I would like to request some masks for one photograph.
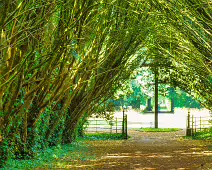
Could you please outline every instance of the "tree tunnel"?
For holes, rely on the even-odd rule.
[[[210,4],[209,0],[186,0],[182,1],[156,0],[139,1],[135,0],[116,0],[112,1],[102,0],[91,0],[31,1],[17,0],[0,1],[0,28],[1,34],[0,43],[0,130],[1,164],[9,157],[8,153],[22,157],[31,156],[41,148],[58,144],[72,142],[76,134],[76,129],[81,118],[92,113],[98,105],[111,97],[124,81],[128,79],[135,69],[141,67],[147,67],[152,70],[157,70],[159,80],[176,87],[180,87],[191,94],[207,108],[212,110],[212,90],[211,25]]]

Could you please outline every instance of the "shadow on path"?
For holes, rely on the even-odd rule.
[[[131,130],[128,134],[132,137],[128,140],[110,141],[90,141],[86,142],[89,146],[89,153],[87,154],[94,155],[98,159],[94,160],[84,161],[79,161],[73,162],[69,165],[67,165],[67,169],[108,169],[127,170],[131,169],[140,170],[187,170],[187,169],[194,170],[198,169],[207,170],[212,170],[212,151],[208,150],[212,143],[211,141],[200,141],[185,139],[183,137],[186,131],[170,132],[161,132],[157,133],[153,132],[140,132]]]

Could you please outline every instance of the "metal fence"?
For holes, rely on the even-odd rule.
[[[99,118],[92,118],[88,119],[88,123],[84,125],[86,134],[87,133],[119,133],[125,135],[125,138],[127,138],[127,115],[124,115],[124,119],[122,118],[116,118],[112,120],[107,121],[107,120]]]
[[[190,113],[188,113],[187,120],[187,126],[186,135],[189,136],[193,136],[196,132],[207,131],[212,127],[212,117],[209,116],[205,117],[200,117],[202,116],[198,117],[190,116]]]

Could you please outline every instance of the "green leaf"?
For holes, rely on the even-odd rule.
[[[78,61],[82,62],[82,60],[78,53],[74,50],[73,49],[72,54],[76,60],[80,60]]]

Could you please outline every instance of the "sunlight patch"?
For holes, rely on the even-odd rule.
[[[174,156],[164,155],[151,155],[146,157],[151,158],[170,158]]]
[[[211,156],[212,155],[212,151],[204,151],[202,152],[194,152],[182,153],[180,154],[187,155],[200,155]]]
[[[112,156],[109,155],[102,158],[127,158],[132,156],[119,155],[110,155]]]
[[[156,168],[146,167],[142,168],[135,168],[135,170],[156,170]]]
[[[195,148],[189,148],[192,150],[202,150],[202,148],[198,148],[194,147]]]

